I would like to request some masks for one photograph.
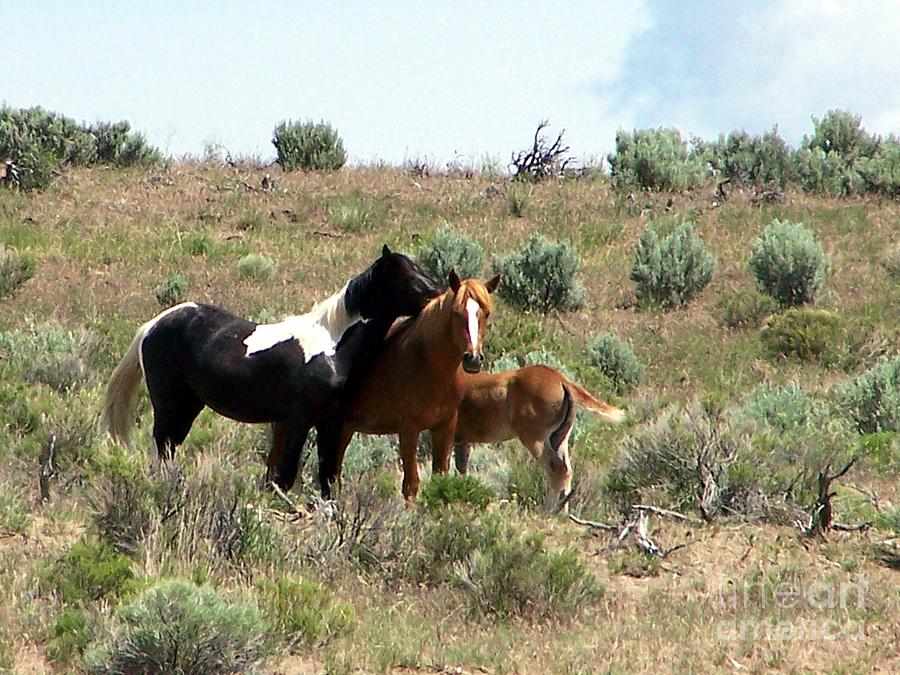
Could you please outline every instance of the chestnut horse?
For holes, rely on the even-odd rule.
[[[306,313],[275,324],[258,325],[211,305],[186,303],[170,308],[141,326],[128,351],[114,371],[107,388],[103,419],[112,436],[126,444],[135,416],[135,399],[142,374],[145,379],[154,414],[153,443],[160,459],[171,458],[188,433],[196,417],[206,405],[226,417],[246,423],[275,423],[277,444],[299,455],[311,426],[330,418],[345,384],[356,368],[365,368],[383,344],[384,336],[398,316],[414,315],[444,290],[411,259],[384,246],[381,256],[365,271],[351,279],[342,289]],[[366,331],[353,330],[360,324],[366,324]],[[279,476],[268,476],[282,486]]]
[[[454,454],[457,471],[462,474],[467,473],[470,443],[495,443],[517,438],[544,467],[548,478],[544,507],[549,511],[566,505],[571,488],[572,466],[568,450],[569,439],[574,423],[577,403],[608,423],[620,423],[625,416],[622,410],[599,400],[557,370],[546,365],[534,365],[506,372],[469,374],[464,376],[464,395],[459,410],[454,440]]]
[[[348,388],[344,406],[331,425],[323,424],[318,427],[319,482],[323,497],[330,497],[333,484],[339,479],[345,450],[354,432],[383,435],[398,434],[404,476],[402,490],[407,500],[413,500],[417,494],[419,481],[416,452],[417,440],[421,432],[427,429],[431,431],[433,472],[448,472],[457,414],[463,391],[463,371],[478,372],[483,364],[482,346],[485,326],[493,307],[490,295],[501,281],[498,275],[485,282],[475,279],[460,280],[454,270],[449,273],[449,289],[426,306],[417,317],[409,319],[390,333],[386,344],[358,385]],[[270,473],[285,474],[270,464]]]

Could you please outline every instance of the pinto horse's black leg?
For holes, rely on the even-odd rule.
[[[353,432],[343,424],[340,418],[333,418],[326,423],[317,425],[317,450],[319,462],[319,481],[322,498],[328,499],[332,498],[332,489],[340,479],[343,460],[346,449],[352,437]]]
[[[295,483],[305,442],[311,427],[310,423],[305,415],[293,415],[283,423],[276,424],[272,447],[267,462],[267,482],[272,482],[285,491],[290,490]]]
[[[194,421],[204,407],[203,403],[192,395],[175,398],[176,406],[170,400],[164,405],[154,405],[153,439],[160,459],[172,459],[177,446],[183,443],[191,428]]]

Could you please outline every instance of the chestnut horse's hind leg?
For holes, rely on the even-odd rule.
[[[463,475],[467,474],[468,464],[470,453],[470,444],[458,443],[454,445],[454,454],[455,464],[458,474]]]
[[[455,414],[453,417],[437,427],[430,428],[432,444],[432,469],[433,473],[448,473],[450,466],[450,455],[453,444],[453,438],[455,433],[457,418]]]
[[[418,491],[419,481],[417,455],[417,443],[419,431],[405,431],[400,430],[399,437],[400,453],[403,470],[402,492],[408,503],[412,503],[415,499]]]

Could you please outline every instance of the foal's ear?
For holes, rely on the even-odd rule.
[[[383,245],[382,253],[382,257],[386,257],[388,256],[392,253],[388,246],[386,245],[387,244]]]
[[[498,273],[486,282],[485,283],[486,288],[489,293],[493,293],[496,289],[500,283],[501,279],[501,274]]]
[[[461,286],[461,282],[460,278],[453,267],[449,273],[449,281],[450,287],[455,294]]]

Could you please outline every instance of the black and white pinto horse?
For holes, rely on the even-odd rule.
[[[274,439],[269,466],[281,466],[281,455],[299,459],[310,428],[335,416],[344,385],[358,379],[377,353],[391,324],[400,316],[417,315],[426,303],[444,290],[411,259],[384,246],[381,256],[366,270],[349,281],[340,291],[315,306],[310,312],[273,324],[258,325],[212,305],[187,302],[168,309],[141,326],[107,386],[103,420],[113,438],[129,446],[130,429],[135,420],[136,392],[143,373],[153,410],[153,445],[160,460],[171,458],[206,405],[225,417],[244,422],[274,424]],[[276,474],[267,477],[286,489],[293,483]],[[279,472],[290,476],[296,465]],[[347,330],[356,323],[359,330]]]

